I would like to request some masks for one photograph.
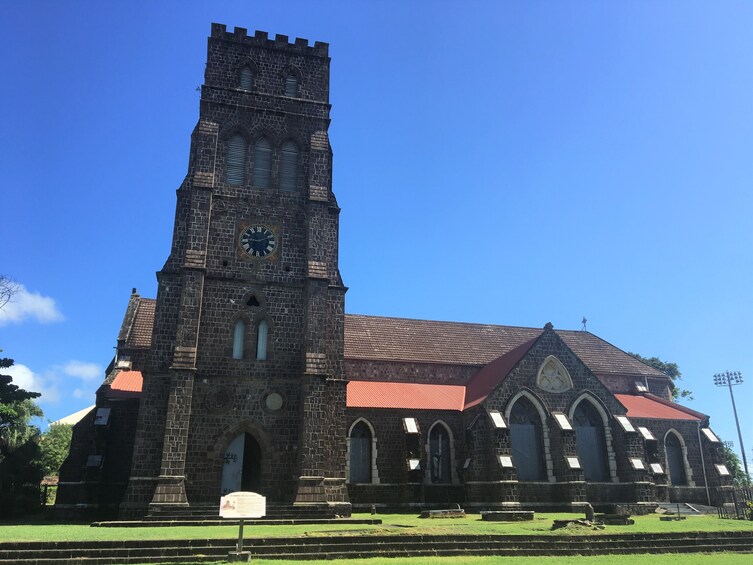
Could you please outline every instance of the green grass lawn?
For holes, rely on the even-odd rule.
[[[652,555],[648,554],[556,557],[497,557],[491,556],[443,557],[395,558],[373,558],[351,561],[354,565],[533,565],[535,561],[537,565],[691,565],[750,565],[752,555],[728,553],[717,553],[715,554],[670,554]],[[286,560],[266,560],[252,559],[253,565],[290,565],[302,562]],[[306,560],[306,565],[331,565],[333,561],[315,560]],[[218,565],[229,562],[213,562]],[[180,565],[195,565],[190,563]]]
[[[634,517],[636,523],[631,526],[608,526],[602,530],[581,528],[550,530],[553,519],[570,518],[583,518],[580,514],[545,514],[537,514],[533,521],[521,522],[482,522],[479,515],[469,515],[463,518],[447,519],[420,519],[416,515],[402,514],[388,514],[376,516],[384,521],[382,525],[339,524],[268,526],[245,525],[245,538],[268,537],[350,535],[383,535],[388,534],[411,535],[427,534],[442,535],[465,534],[546,535],[599,535],[619,533],[687,532],[698,531],[753,531],[753,521],[720,519],[715,516],[694,516],[682,521],[661,522],[656,514]],[[0,525],[0,541],[74,541],[107,540],[182,539],[218,538],[235,539],[238,531],[237,526],[200,526],[117,528],[99,528],[86,525],[70,525],[27,524],[23,525]],[[354,518],[370,518],[373,516],[362,514]],[[392,565],[399,564],[394,560],[389,560]],[[361,565],[371,565],[364,560]]]

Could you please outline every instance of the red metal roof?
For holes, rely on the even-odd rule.
[[[708,416],[690,409],[667,401],[652,395],[638,395],[614,394],[618,400],[627,410],[627,417],[659,419],[700,420],[705,420]]]
[[[350,381],[347,386],[347,408],[380,408],[453,410],[462,411],[464,406],[465,386],[391,382],[359,381]]]
[[[133,392],[139,393],[142,391],[143,379],[142,375],[140,371],[121,371],[116,377],[110,385],[110,389],[114,391]]]
[[[470,379],[467,388],[465,403],[466,409],[476,405],[483,401],[499,384],[510,372],[528,351],[535,342],[536,337],[522,344],[505,355],[501,356],[484,367]]]

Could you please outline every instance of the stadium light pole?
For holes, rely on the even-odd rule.
[[[732,387],[734,385],[738,385],[743,383],[743,379],[742,374],[738,371],[731,372],[726,370],[724,373],[719,373],[714,375],[714,384],[718,386],[728,386],[733,407],[733,411],[736,423],[739,441],[740,441],[741,451],[746,477],[749,481],[750,478],[747,461],[739,423]]]

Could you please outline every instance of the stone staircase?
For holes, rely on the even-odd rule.
[[[718,509],[715,507],[696,504],[684,503],[662,503],[657,506],[663,510],[668,514],[672,514],[682,516],[696,516],[705,514],[714,515],[718,514]]]
[[[329,559],[355,559],[371,557],[480,555],[541,556],[660,553],[704,553],[723,552],[753,553],[753,532],[696,532],[665,534],[625,534],[582,536],[506,536],[502,535],[456,536],[391,535],[387,536],[357,535],[318,537],[270,538],[247,539],[243,550],[249,551],[252,559],[285,559],[294,560]],[[149,540],[114,542],[0,542],[0,565],[70,565],[85,564],[94,565],[140,563],[206,562],[224,560],[235,547],[235,540]]]

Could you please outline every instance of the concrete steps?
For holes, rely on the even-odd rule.
[[[726,551],[753,554],[753,532],[712,532],[708,533],[599,535],[591,536],[512,536],[496,535],[474,536],[422,536],[400,535],[378,536],[361,535],[294,538],[262,538],[246,539],[244,548],[254,558],[302,560],[321,559],[355,559],[378,556],[389,557],[408,556],[499,555],[535,556],[624,554],[647,553],[708,553]],[[0,543],[0,564],[51,565],[153,563],[224,560],[235,545],[235,540],[142,540],[118,542],[10,542]]]
[[[680,516],[696,516],[704,514],[715,515],[718,513],[718,509],[715,507],[696,504],[682,503],[662,503],[657,506],[670,514],[678,515],[678,508]]]
[[[233,523],[219,519],[219,505],[193,505],[180,508],[172,508],[162,511],[156,511],[138,520],[121,520],[96,522],[92,525],[96,527],[105,527],[109,526],[124,527],[132,525],[169,526],[178,525],[218,525],[222,523]],[[301,524],[322,523],[326,520],[335,521],[339,519],[335,511],[325,505],[304,506],[284,505],[269,505],[267,509],[267,513],[263,518],[254,520],[247,520],[248,523],[253,523],[269,525],[280,524]]]
[[[93,522],[91,527],[163,527],[186,526],[239,526],[239,520],[227,519],[182,519],[142,520]],[[272,519],[262,518],[244,520],[245,526],[264,525],[302,525],[325,524],[341,524],[345,523],[352,524],[377,525],[382,523],[382,519],[365,519],[331,518],[322,519],[316,518],[310,518]]]

